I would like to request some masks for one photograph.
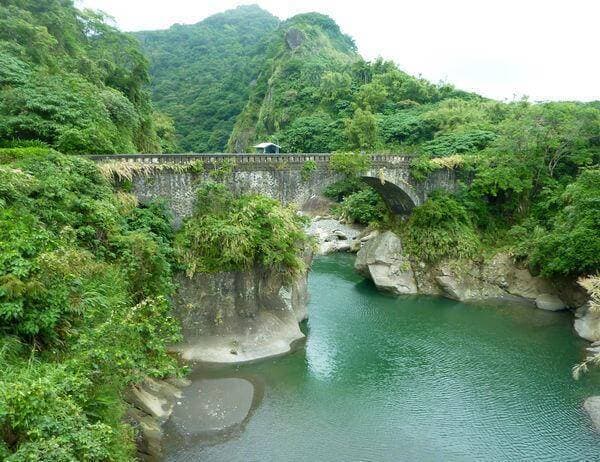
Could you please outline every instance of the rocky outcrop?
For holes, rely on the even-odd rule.
[[[356,226],[352,226],[343,224],[339,221],[331,218],[321,218],[317,217],[312,221],[307,233],[316,239],[318,247],[317,252],[320,256],[335,252],[344,251],[352,251],[357,245],[362,229]]]
[[[248,416],[252,406],[255,392],[253,383],[246,379],[233,377],[225,378],[204,378],[194,381],[186,390],[185,405],[175,407],[166,429],[169,436],[179,435],[187,439],[193,438],[197,436],[222,432],[243,423]]]
[[[297,323],[306,317],[307,290],[306,274],[288,282],[282,274],[257,267],[246,271],[211,273],[197,273],[191,279],[182,274],[177,277],[179,287],[175,299],[175,314],[181,320],[184,342],[175,348],[185,360],[219,363],[241,363],[283,354],[292,350],[294,344],[305,338]]]
[[[125,394],[124,398],[130,405],[125,416],[134,429],[136,437],[137,455],[138,460],[152,462],[162,460],[162,442],[164,435],[162,425],[168,420],[172,413],[177,400],[182,397],[182,389],[191,383],[185,379],[179,379],[173,378],[165,380],[158,380],[147,377],[139,384],[132,386]]]
[[[549,311],[558,311],[563,310],[567,308],[565,304],[558,296],[546,293],[542,293],[535,298],[535,304],[537,308]]]
[[[589,341],[594,342],[600,341],[600,313],[593,312],[590,308],[590,304],[587,303],[576,310],[575,315],[574,328],[579,336]]]
[[[387,231],[368,240],[358,252],[355,267],[361,274],[372,279],[377,287],[397,294],[412,293],[439,295],[461,301],[480,301],[493,300],[526,303],[545,310],[558,311],[577,304],[582,299],[581,290],[578,286],[564,284],[560,287],[555,286],[550,281],[534,276],[525,268],[520,268],[508,254],[499,253],[487,260],[475,261],[447,261],[432,265],[412,259],[403,254],[401,239],[391,232]],[[582,315],[579,320],[579,330],[587,332],[588,337],[600,336],[600,321],[591,314]]]
[[[285,40],[288,46],[292,50],[294,50],[300,46],[304,42],[306,37],[303,32],[299,29],[295,28],[289,28],[285,35]]]
[[[413,271],[409,259],[403,255],[401,241],[394,233],[388,231],[367,241],[358,252],[355,264],[356,271],[372,279],[374,283],[379,289],[398,294],[417,294],[417,287]]]

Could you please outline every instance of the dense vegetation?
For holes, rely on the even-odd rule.
[[[151,63],[153,101],[162,110],[174,118],[180,145],[184,151],[205,152],[224,152],[227,142],[236,119],[246,103],[252,82],[261,70],[266,44],[263,39],[277,27],[278,20],[269,13],[255,6],[242,6],[225,13],[215,15],[192,26],[174,25],[169,30],[141,32],[137,34]]]
[[[173,149],[173,127],[170,119],[153,111],[146,85],[148,81],[147,61],[135,39],[107,24],[103,15],[89,10],[81,11],[75,8],[71,0],[5,0],[0,3],[0,140],[40,140],[66,153],[158,152]]]
[[[308,242],[307,236],[304,231],[305,220],[292,208],[283,206],[276,200],[259,195],[243,195],[236,197],[222,184],[209,182],[202,185],[197,192],[196,204],[193,216],[187,220],[176,238],[176,253],[188,276],[198,272],[232,271],[249,269],[257,265],[269,270],[291,275],[300,273],[306,269],[302,257]]]
[[[5,0],[0,2],[0,144],[0,272],[0,460],[128,460],[133,453],[131,430],[123,421],[122,390],[145,375],[160,376],[178,372],[164,345],[179,338],[176,325],[168,313],[174,264],[189,272],[245,269],[255,264],[292,273],[303,270],[304,224],[293,210],[256,194],[234,197],[219,183],[200,185],[195,212],[175,238],[163,205],[140,206],[127,192],[114,192],[106,177],[128,180],[146,167],[105,164],[104,174],[90,162],[64,154],[174,151],[176,133],[184,150],[248,150],[255,141],[274,140],[286,151],[338,151],[329,168],[345,177],[323,193],[339,202],[336,211],[349,220],[397,229],[412,255],[432,263],[448,258],[471,258],[503,248],[544,276],[568,278],[600,272],[600,103],[555,102],[534,104],[524,101],[501,103],[408,75],[388,61],[365,62],[331,18],[318,14],[299,15],[282,23],[257,7],[241,7],[191,26],[174,26],[167,31],[138,33],[152,62],[153,94],[164,115],[154,112],[147,89],[148,65],[136,39],[109,26],[101,14],[75,9],[71,0]],[[412,176],[418,181],[439,168],[455,169],[462,184],[457,194],[435,193],[406,220],[390,216],[380,196],[357,179],[370,163],[362,151],[413,152]],[[229,175],[233,165],[224,162],[209,173],[217,183]],[[315,174],[316,164],[308,162],[302,168],[303,182]],[[597,278],[587,283],[597,309]],[[203,165],[187,164],[178,167],[198,173]]]
[[[120,396],[127,385],[140,380],[144,375],[159,376],[177,373],[177,364],[166,354],[166,344],[178,340],[178,326],[170,316],[172,233],[168,218],[159,204],[140,208],[132,196],[124,193],[114,195],[110,186],[91,162],[43,148],[0,149],[0,342],[0,460],[13,461],[129,460],[133,457],[132,429],[123,422],[124,404]]]

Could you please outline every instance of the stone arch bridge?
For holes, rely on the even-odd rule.
[[[186,217],[192,213],[197,182],[209,180],[215,175],[210,173],[227,164],[233,165],[231,174],[223,180],[233,191],[239,193],[256,192],[278,199],[283,203],[296,203],[301,209],[312,198],[320,195],[325,187],[344,177],[328,169],[330,154],[133,154],[125,155],[87,156],[98,163],[115,162],[132,162],[132,172],[140,171],[133,179],[133,192],[142,203],[158,198],[165,198],[171,206],[176,226]],[[454,171],[444,169],[435,171],[423,181],[416,181],[410,174],[410,163],[413,157],[406,155],[370,155],[372,167],[360,177],[368,184],[378,191],[392,211],[398,214],[409,214],[414,207],[422,204],[432,190],[441,189],[453,191],[457,188]],[[317,168],[308,175],[301,173],[306,161],[313,161]]]

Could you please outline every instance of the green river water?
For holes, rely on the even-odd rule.
[[[168,449],[168,461],[220,461],[225,462],[276,461],[600,461],[600,441],[581,405],[586,397],[600,392],[600,374],[592,373],[575,382],[570,375],[571,366],[580,360],[586,343],[574,335],[569,313],[553,313],[516,305],[487,306],[461,303],[436,297],[395,297],[382,294],[353,271],[353,256],[341,254],[316,259],[309,282],[311,298],[306,343],[292,355],[233,368],[196,371],[193,377],[244,377],[254,382],[257,392],[253,409],[243,425],[224,435],[190,441]]]

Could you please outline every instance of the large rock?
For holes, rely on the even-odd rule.
[[[555,295],[544,293],[537,296],[535,300],[535,303],[538,308],[549,311],[559,311],[567,308],[564,302],[560,298]]]
[[[398,294],[414,294],[418,291],[413,271],[408,258],[403,255],[401,240],[391,230],[368,240],[359,251],[355,263],[355,269],[364,276],[372,279],[374,283],[379,289]]]
[[[501,288],[494,284],[488,282],[479,276],[479,271],[478,266],[470,262],[463,262],[462,264],[446,265],[442,265],[438,267],[439,275],[435,276],[435,280],[444,295],[449,298],[461,301],[500,300],[511,299],[511,296]]]
[[[324,255],[334,252],[345,251],[352,251],[355,247],[362,229],[360,227],[341,224],[338,220],[327,218],[313,220],[308,230],[308,234],[317,240],[318,248],[317,254]]]
[[[583,338],[592,342],[600,341],[600,313],[594,313],[589,308],[589,304],[586,304],[578,309],[575,313],[574,327],[578,335]]]
[[[254,394],[254,386],[250,381],[240,378],[197,379],[185,391],[185,395],[180,404],[176,406],[168,425],[169,432],[173,430],[187,438],[209,433],[220,432],[243,423],[251,410]]]
[[[162,445],[164,434],[162,426],[171,416],[176,403],[183,395],[182,388],[187,386],[191,383],[184,379],[176,379],[158,380],[147,377],[139,384],[133,385],[125,394],[124,398],[130,405],[125,416],[134,429],[136,438],[137,454],[137,459],[149,462],[159,461],[163,459]]]
[[[584,402],[584,409],[589,415],[596,430],[600,432],[600,396],[593,396],[588,398]]]
[[[307,289],[305,274],[292,281],[286,280],[283,274],[257,267],[247,271],[212,273],[197,273],[191,279],[182,274],[176,276],[179,287],[175,299],[175,313],[181,322],[184,342],[174,347],[186,360],[214,363],[241,363],[284,354],[291,351],[296,343],[305,337],[299,327],[299,321],[306,317]]]

